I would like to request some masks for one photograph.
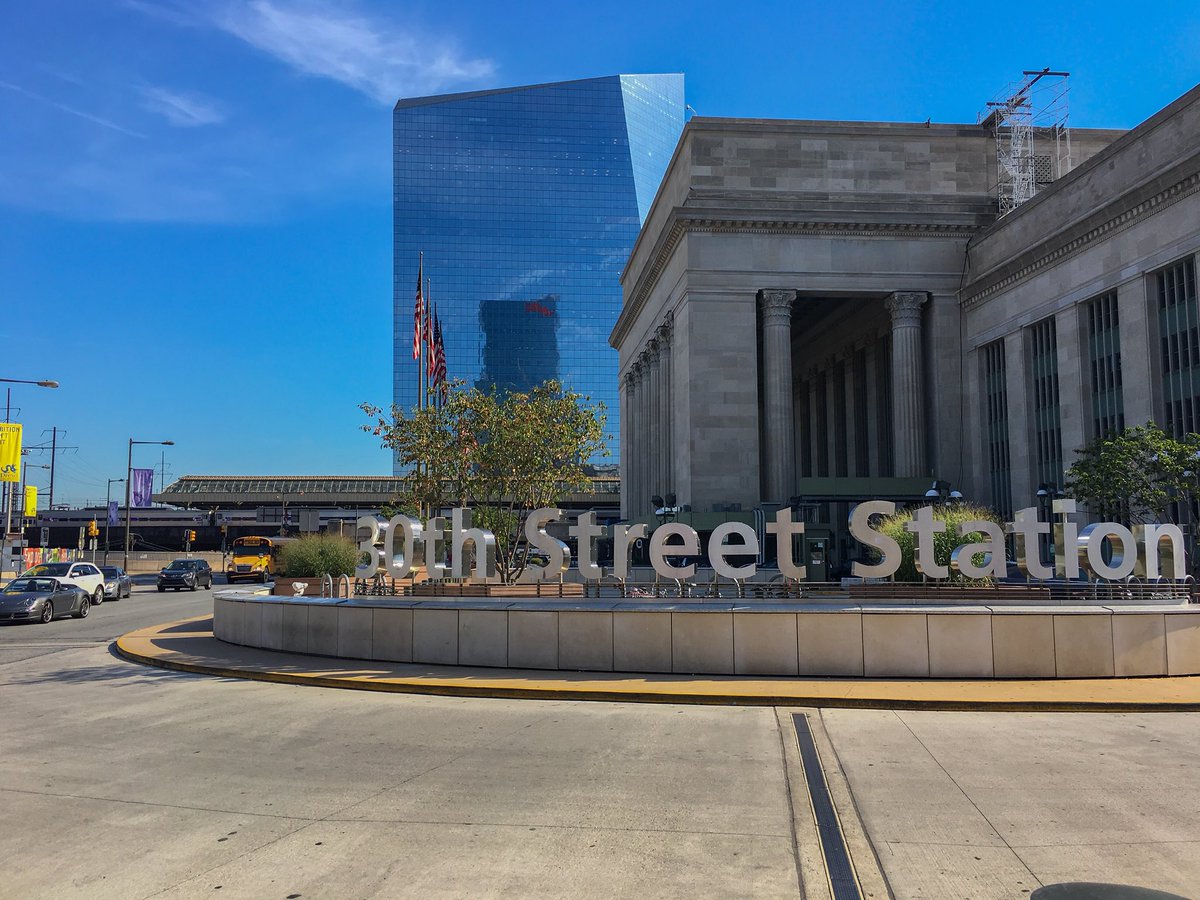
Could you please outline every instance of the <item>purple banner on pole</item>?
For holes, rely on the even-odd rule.
[[[131,506],[135,508],[146,508],[151,507],[154,470],[150,469],[134,468],[132,472],[131,491]]]
[[[118,513],[118,501],[114,500],[108,502],[107,517],[107,524],[110,526],[115,526],[119,524]]]

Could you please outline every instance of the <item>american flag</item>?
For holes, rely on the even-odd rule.
[[[419,267],[415,298],[414,321],[414,328],[412,357],[415,361],[421,357],[422,327],[424,315],[424,300],[422,291],[423,281],[423,255]]]
[[[434,343],[435,349],[434,354],[435,364],[434,379],[433,384],[440,385],[444,383],[447,376],[447,372],[445,352],[440,325],[440,318],[435,315],[434,334]]]
[[[428,297],[425,311],[424,336],[427,354],[426,371],[429,386],[434,385],[435,362],[435,342],[433,324],[432,302],[428,302]]]

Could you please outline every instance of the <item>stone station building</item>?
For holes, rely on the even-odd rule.
[[[629,519],[654,519],[653,496],[671,493],[694,514],[741,515],[791,502],[813,509],[810,520],[829,526],[833,558],[852,552],[839,525],[855,498],[920,495],[936,479],[1004,513],[1035,504],[1039,485],[1061,486],[1076,449],[1108,429],[1155,420],[1176,434],[1200,428],[1200,326],[1195,273],[1200,241],[1200,88],[1195,88],[1131,131],[1074,129],[1064,171],[1048,156],[1035,198],[998,217],[996,140],[988,126],[696,118],[688,122],[623,275],[624,307],[610,339],[620,356],[622,511]]]

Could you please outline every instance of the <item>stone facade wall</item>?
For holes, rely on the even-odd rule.
[[[976,495],[993,503],[990,462],[985,449],[979,397],[983,346],[998,340],[1005,341],[1008,388],[1008,423],[1014,507],[1032,506],[1038,485],[1031,456],[1033,422],[1029,375],[1029,327],[1054,316],[1057,330],[1057,358],[1064,469],[1071,465],[1075,450],[1097,437],[1092,412],[1091,378],[1085,303],[1107,292],[1116,291],[1119,311],[1122,394],[1125,422],[1130,425],[1163,420],[1158,319],[1154,298],[1154,271],[1200,254],[1200,91],[1197,87],[1072,173],[980,235],[970,248],[970,276],[961,293],[968,394],[976,399],[970,417],[978,423],[968,443],[970,483]]]
[[[893,362],[904,383],[918,385],[919,402],[905,403],[895,425],[904,476],[928,475],[964,484],[974,473],[961,422],[968,409],[959,292],[963,284],[968,241],[995,222],[997,175],[994,138],[983,126],[707,119],[698,117],[689,122],[622,278],[625,301],[610,341],[619,350],[625,428],[622,460],[623,514],[643,518],[653,512],[650,495],[671,493],[698,512],[737,503],[747,510],[766,500],[785,500],[790,477],[768,475],[797,465],[806,439],[791,415],[784,433],[794,432],[795,447],[782,451],[790,460],[773,459],[780,430],[764,420],[762,391],[775,374],[775,361],[762,355],[761,306],[768,291],[791,291],[798,309],[806,300],[846,301],[846,311],[874,303],[872,334],[838,336],[836,348],[793,318],[793,347],[812,348],[821,367],[876,338],[880,319],[890,328],[886,304],[893,295],[919,295],[915,350]],[[1099,152],[1118,132],[1076,132],[1073,148],[1079,160]],[[883,389],[870,394],[872,407],[898,400],[884,373]],[[815,364],[811,359],[791,359],[790,386]],[[877,438],[874,420],[865,434],[850,433],[846,447]],[[659,339],[664,323],[674,323],[670,347]]]

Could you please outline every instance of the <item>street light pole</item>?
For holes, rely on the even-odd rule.
[[[0,576],[3,575],[4,564],[7,548],[8,536],[11,526],[12,506],[15,501],[12,495],[13,485],[4,481],[3,506],[5,519],[3,534],[0,534]],[[13,384],[30,384],[48,388],[59,388],[59,382],[50,379],[34,380],[0,378],[0,383]],[[6,389],[5,423],[9,423],[11,414],[11,389]]]
[[[106,514],[105,539],[105,543],[103,564],[107,566],[107,559],[110,542],[110,520],[109,509],[111,502],[111,485],[114,483],[120,483],[125,481],[125,479],[108,479],[106,494],[106,504],[105,508]]]
[[[171,440],[163,441],[140,441],[130,438],[128,442],[127,474],[125,496],[125,527],[124,540],[123,569],[128,572],[128,561],[130,548],[131,512],[131,484],[132,462],[132,449],[135,444],[156,444],[166,446],[171,446],[175,443]]]

